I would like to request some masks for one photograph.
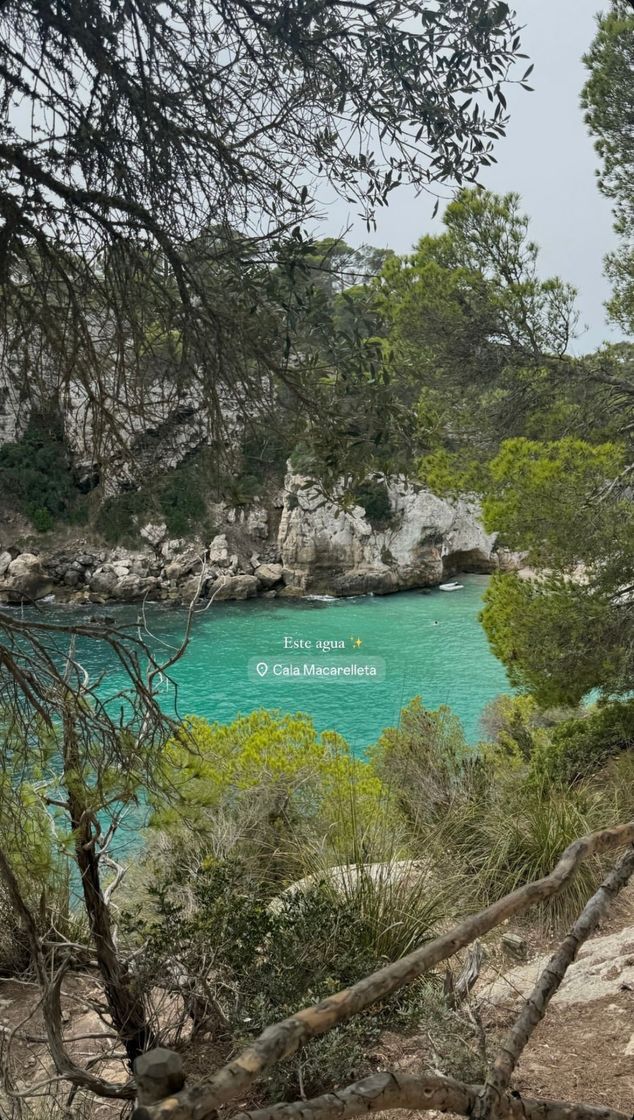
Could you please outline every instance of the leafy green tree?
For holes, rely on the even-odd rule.
[[[627,332],[634,333],[634,137],[632,127],[634,116],[634,12],[628,0],[611,0],[607,10],[597,17],[597,34],[584,61],[590,75],[582,92],[582,103],[586,111],[585,119],[596,139],[595,145],[602,162],[599,184],[603,192],[613,201],[615,228],[621,240],[621,247],[607,258],[607,272],[614,285],[614,294],[608,305],[611,315]]]
[[[373,824],[389,809],[389,798],[378,777],[364,760],[355,758],[345,740],[334,732],[317,733],[311,719],[302,714],[288,715],[260,710],[226,725],[210,724],[198,717],[189,717],[179,734],[171,739],[163,754],[161,788],[170,791],[169,803],[155,796],[154,826],[169,830],[184,824],[207,836],[210,852],[214,849],[219,821],[224,821],[239,853],[246,837],[251,860],[273,877],[302,874],[299,838],[306,844],[325,842],[341,859],[354,858],[361,836],[371,833]]]
[[[507,666],[512,683],[532,691],[543,705],[575,704],[596,687],[608,695],[628,691],[631,686],[633,625],[631,599],[634,586],[634,512],[627,484],[629,469],[624,464],[624,449],[614,444],[593,445],[579,440],[566,438],[548,444],[519,439],[506,442],[490,465],[491,486],[484,505],[487,524],[500,532],[502,540],[513,548],[527,550],[527,560],[539,570],[535,578],[525,581],[512,574],[495,577],[486,595],[483,623],[495,652]]]
[[[563,364],[575,324],[574,289],[556,278],[542,280],[538,273],[538,248],[529,236],[528,219],[522,214],[518,195],[500,196],[476,189],[462,191],[444,212],[444,233],[423,237],[411,257],[388,259],[376,284],[376,299],[390,344],[397,385],[417,412],[418,436],[422,450],[465,448],[471,458],[489,454],[498,445],[501,434],[523,434],[528,423],[538,425],[557,402],[551,372]]]
[[[608,592],[555,575],[541,575],[533,580],[523,580],[513,573],[494,577],[486,594],[482,620],[493,650],[506,666],[511,683],[532,693],[542,706],[576,705],[595,688],[608,696],[630,691],[632,667],[630,612],[626,604],[615,602]]]
[[[629,498],[617,487],[609,489],[625,469],[624,447],[611,443],[597,445],[569,437],[550,442],[535,441],[521,437],[503,442],[499,452],[488,465],[489,480],[483,507],[486,527],[497,530],[508,547],[526,551],[528,562],[536,566],[570,571],[582,563],[587,572],[598,563],[604,572],[606,547],[610,547],[613,557],[612,565],[625,579],[631,566],[628,550],[634,525]]]
[[[150,5],[143,0],[93,0],[76,8],[36,0],[8,0],[0,12],[0,90],[5,111],[0,128],[0,164],[2,328],[10,374],[32,398],[52,388],[61,396],[71,380],[84,396],[101,452],[124,448],[123,432],[134,433],[130,404],[148,419],[159,392],[193,385],[209,412],[211,435],[219,436],[227,403],[245,413],[254,399],[276,419],[269,383],[273,377],[295,390],[294,405],[315,412],[311,370],[284,345],[283,316],[273,316],[261,274],[304,243],[303,229],[319,214],[318,196],[324,184],[361,209],[369,224],[401,182],[423,185],[476,176],[506,127],[504,85],[521,53],[516,20],[506,2],[478,0],[429,6],[418,2],[333,3],[329,0],[290,6],[283,0],[196,0]]]

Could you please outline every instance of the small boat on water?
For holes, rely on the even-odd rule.
[[[456,591],[461,589],[465,586],[457,582],[454,581],[439,585],[439,590],[446,592]]]

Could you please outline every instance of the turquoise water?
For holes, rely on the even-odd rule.
[[[503,667],[491,653],[477,617],[488,577],[473,575],[460,577],[465,589],[454,593],[412,591],[386,596],[320,601],[254,600],[248,602],[215,604],[195,618],[190,646],[183,660],[170,671],[175,687],[165,682],[160,701],[169,714],[196,714],[222,723],[261,707],[307,712],[320,730],[333,729],[343,734],[357,752],[374,742],[383,728],[397,723],[401,707],[418,694],[429,708],[448,703],[461,719],[470,742],[478,739],[480,714],[489,700],[510,688]],[[335,658],[384,659],[385,679],[326,680],[310,679],[274,680],[271,671],[261,680],[248,664],[288,658],[290,654],[317,663],[334,663]],[[114,692],[124,681],[119,672],[114,672],[113,657],[101,643],[85,642],[77,653],[90,674],[107,673],[102,692]],[[183,612],[158,605],[148,607],[147,618],[157,644],[177,645],[183,632]],[[113,616],[119,624],[135,622],[139,607],[113,607],[60,610],[53,605],[46,611],[50,620],[76,619],[100,611]],[[310,651],[284,650],[284,638],[313,644]],[[343,642],[346,648],[329,653],[316,649],[318,641]],[[357,638],[363,645],[352,646]]]

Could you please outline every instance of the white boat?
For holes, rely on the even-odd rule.
[[[463,589],[464,585],[460,584],[457,582],[448,582],[450,583],[441,584],[438,590],[448,592]]]

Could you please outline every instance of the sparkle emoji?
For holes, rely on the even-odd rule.
[[[352,643],[355,648],[358,649],[362,646],[363,643],[361,639],[357,637],[358,638],[351,638]]]

